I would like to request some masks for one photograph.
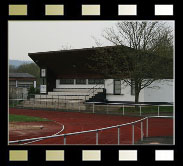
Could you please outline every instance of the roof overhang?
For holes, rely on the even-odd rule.
[[[30,53],[28,54],[31,59],[41,68],[45,68],[55,75],[57,79],[58,78],[86,78],[90,79],[99,78],[106,78],[106,76],[101,72],[96,72],[89,67],[87,66],[90,62],[89,58],[90,56],[95,54],[97,49],[101,47],[97,47],[98,48],[73,49],[71,50],[66,50],[54,51],[46,52]],[[131,48],[125,46],[121,46],[131,51],[138,51]],[[117,46],[109,46],[105,47],[101,48],[112,48],[112,49]],[[122,77],[118,75],[116,78],[120,78]],[[170,77],[166,77],[169,78],[173,78],[171,75]],[[130,77],[126,76],[124,76],[128,78]],[[95,65],[97,64],[92,64]],[[100,69],[103,70],[105,69]]]

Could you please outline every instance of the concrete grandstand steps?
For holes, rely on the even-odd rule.
[[[46,99],[47,100],[52,99],[56,99],[61,100],[59,99],[68,100],[87,100],[91,97],[88,95],[89,96],[81,95],[46,95],[43,94],[39,95],[35,95],[35,99],[41,99],[39,100]]]
[[[26,108],[30,108],[37,109],[35,108],[48,109],[61,110],[83,112],[93,112],[93,108],[95,113],[102,113],[106,112],[110,113],[121,112],[122,115],[122,111],[120,108],[123,106],[113,105],[104,105],[106,104],[100,105],[96,104],[93,106],[93,103],[85,103],[84,100],[59,100],[59,101],[55,99],[51,100],[44,100],[30,99],[28,100],[24,100],[21,104],[17,105],[17,107]]]
[[[83,102],[91,100],[94,101],[96,100],[103,101],[106,99],[105,90],[100,88],[96,89],[92,89],[90,92],[91,89],[71,88],[63,89],[63,88],[61,89],[54,89],[53,92],[48,92],[48,94],[35,94],[35,96],[30,96],[32,97],[28,100],[31,101],[31,100],[35,102],[35,101],[42,102],[59,102],[63,100],[63,102],[72,101],[81,101]]]
[[[42,99],[36,98],[32,98],[22,101],[25,103],[41,102],[55,102],[59,103],[57,102],[62,103],[72,102],[77,103],[78,102],[83,103],[86,101],[82,99],[80,99],[76,98],[78,99],[73,99],[67,100],[59,98],[60,99],[56,98],[40,98]]]
[[[96,94],[93,96],[89,96],[89,99],[86,101],[91,102],[106,102],[106,94],[105,90],[102,92],[100,92]]]
[[[97,94],[90,96],[89,95],[89,99],[86,101],[89,102],[106,102],[106,89],[102,89],[102,92],[98,92]]]
[[[40,101],[36,99],[37,100],[30,99],[32,100],[26,100],[22,102],[22,103],[18,105],[18,107],[25,108],[31,108],[35,109],[38,108],[47,109],[64,110],[70,111],[74,110],[76,111],[85,110],[86,108],[85,104],[83,102],[85,101],[81,100],[66,100],[66,103],[65,100],[59,101],[58,103],[58,100],[40,100]]]
[[[53,89],[53,92],[82,92],[80,93],[84,92],[87,93],[91,93],[92,91],[92,90],[100,92],[104,91],[103,90],[102,88],[57,88]]]
[[[70,92],[48,92],[48,95],[80,95],[85,96],[91,94],[87,92],[72,92],[68,91]],[[97,91],[93,93],[95,94],[99,93],[97,92]]]
[[[75,88],[63,88],[59,89],[53,89],[53,92],[48,92],[48,95],[58,95],[73,96],[89,96],[90,99],[91,97],[103,92],[103,89],[101,88],[92,89],[86,88],[87,89]],[[88,98],[85,99],[88,100]]]

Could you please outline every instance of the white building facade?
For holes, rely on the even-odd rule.
[[[93,89],[91,88],[98,89],[106,88],[106,97],[107,101],[114,101],[112,102],[118,101],[123,102],[121,101],[128,102],[134,102],[135,100],[134,87],[129,86],[131,85],[124,84],[122,80],[108,79],[102,80],[98,80],[98,83],[95,83],[95,81],[90,79],[57,79],[56,82],[56,89],[78,89],[79,92],[79,89]],[[174,79],[162,79],[164,80],[159,80],[155,81],[150,85],[141,90],[139,96],[139,102],[166,102],[173,103],[174,101]]]

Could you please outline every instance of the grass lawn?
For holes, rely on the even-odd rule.
[[[142,106],[141,109],[142,113],[149,113],[158,112],[158,106]],[[164,112],[171,113],[173,112],[173,106],[160,106],[159,109],[160,113]],[[133,113],[141,111],[140,110],[140,106],[137,111],[136,109],[135,111],[135,107],[127,107],[125,106],[124,110],[128,112],[135,112]],[[124,108],[120,108],[121,112],[123,109]]]
[[[46,121],[50,121],[50,120],[42,118],[30,116],[18,115],[13,114],[9,114],[9,122],[35,122]]]

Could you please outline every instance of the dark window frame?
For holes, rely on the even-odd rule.
[[[135,81],[131,80],[131,95],[134,96],[135,94]]]
[[[89,85],[91,84],[92,85],[92,84],[95,84],[95,79],[88,79],[88,83]],[[90,81],[92,81],[90,82]],[[91,82],[92,82],[92,83]]]
[[[100,85],[104,84],[104,79],[92,79],[88,79],[88,83],[89,85],[92,84],[90,85],[95,84],[102,84]],[[89,82],[92,80],[93,82],[94,83]]]
[[[86,79],[76,79],[76,85],[86,85]]]
[[[60,85],[74,85],[74,79],[60,79],[60,83],[59,81]]]
[[[117,79],[114,79],[116,80],[112,80],[114,81],[113,84],[114,88],[113,86],[113,94],[116,95],[121,95],[121,80]],[[116,93],[115,88],[116,88],[115,85],[115,81],[120,81],[120,93]]]

